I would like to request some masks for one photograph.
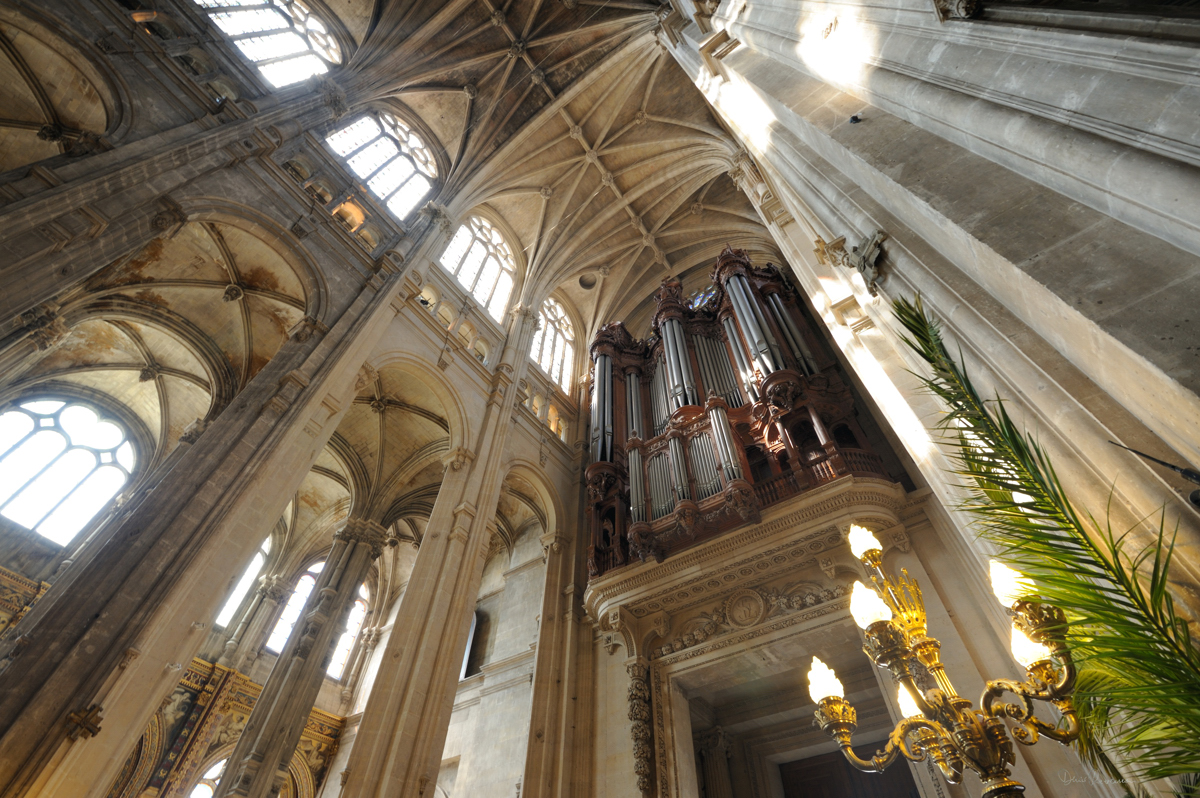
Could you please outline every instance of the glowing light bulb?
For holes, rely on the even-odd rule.
[[[850,611],[857,625],[863,629],[867,629],[871,624],[885,620],[892,620],[892,611],[873,589],[859,581],[854,584],[850,605]]]
[[[808,676],[809,686],[809,693],[814,703],[818,703],[826,697],[835,696],[840,698],[844,697],[844,689],[840,681],[836,676],[835,672],[818,658],[814,657]]]
[[[906,686],[900,684],[897,695],[899,708],[904,717],[908,717],[923,716],[923,713],[918,706],[912,694]]]
[[[1030,580],[1018,571],[996,560],[990,560],[990,579],[994,595],[1005,607],[1012,607],[1021,596],[1027,595],[1031,587]]]
[[[1014,658],[1023,666],[1027,668],[1035,662],[1050,659],[1051,654],[1049,648],[1043,644],[1032,641],[1026,634],[1014,625],[1012,629],[1011,648]]]
[[[849,529],[848,542],[855,557],[861,559],[866,552],[873,550],[882,551],[882,546],[876,537],[868,530],[856,524],[852,524]]]

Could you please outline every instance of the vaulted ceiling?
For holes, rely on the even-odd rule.
[[[709,266],[726,243],[749,249],[756,261],[781,260],[753,207],[728,176],[738,148],[710,110],[704,98],[657,40],[659,4],[643,0],[459,0],[442,5],[415,0],[377,0],[370,27],[338,78],[354,103],[397,102],[424,124],[426,136],[445,150],[439,198],[457,218],[483,206],[506,225],[524,259],[523,302],[536,302],[554,291],[574,308],[587,336],[602,323],[619,318],[629,320],[639,334],[648,318],[649,296],[666,275],[682,277],[687,291],[706,285]],[[366,4],[344,3],[346,29],[362,28]]]

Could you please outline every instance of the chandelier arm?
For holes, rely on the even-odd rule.
[[[1036,718],[1032,718],[1031,722],[1043,736],[1065,745],[1071,743],[1079,737],[1081,729],[1077,714],[1072,703],[1068,700],[1054,702],[1062,713],[1066,726],[1057,726],[1049,724]]]
[[[882,772],[902,755],[910,761],[924,761],[929,743],[940,744],[945,735],[940,725],[921,717],[914,716],[900,721],[890,734],[884,750],[878,751],[869,759],[862,759],[852,750],[848,736],[838,741],[844,755],[853,767],[864,772]],[[919,730],[926,730],[931,740],[919,740],[915,746],[909,741],[909,735]]]

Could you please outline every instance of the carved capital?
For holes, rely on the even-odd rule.
[[[69,329],[59,315],[60,306],[53,302],[47,302],[33,308],[21,314],[17,321],[17,326],[28,334],[31,340],[39,351],[46,351],[60,342],[67,336]]]
[[[348,102],[346,93],[336,82],[333,78],[326,74],[316,78],[316,86],[321,95],[323,103],[330,108],[332,117],[334,121],[341,119],[349,110]]]
[[[349,518],[341,529],[336,532],[334,537],[348,542],[361,543],[370,547],[373,560],[377,558],[382,554],[383,549],[389,542],[389,537],[387,529],[377,522],[359,518]]]
[[[474,453],[464,448],[460,447],[448,453],[443,459],[443,464],[446,470],[459,471],[474,459]]]
[[[318,334],[322,335],[328,332],[329,327],[317,319],[311,316],[306,315],[289,330],[289,337],[298,342],[303,343],[311,339],[314,335]]]

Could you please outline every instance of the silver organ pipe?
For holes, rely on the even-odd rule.
[[[724,399],[731,407],[740,407],[743,403],[741,393],[738,388],[734,371],[724,347],[721,342],[695,334],[692,339],[699,363],[702,378],[706,387]]]
[[[665,363],[660,359],[651,381],[651,393],[653,417],[653,434],[656,436],[662,433],[666,426],[670,413],[666,385],[667,377]]]
[[[690,361],[680,322],[676,319],[667,319],[661,323],[660,328],[662,332],[664,356],[668,365],[668,374],[671,380],[670,395],[672,402],[672,411],[687,405],[698,404],[694,379],[691,372]]]
[[[696,501],[702,501],[721,491],[722,487],[714,453],[713,440],[707,433],[701,433],[694,436],[688,443],[688,453],[696,480]]]
[[[670,514],[674,509],[674,502],[671,485],[669,457],[664,453],[659,453],[649,459],[647,468],[651,505],[651,520],[656,520]]]
[[[775,369],[782,369],[785,365],[781,350],[772,330],[764,316],[760,302],[755,298],[744,278],[739,276],[742,281],[749,305],[766,339]]]
[[[640,374],[634,370],[628,370],[626,374],[626,416],[631,429],[638,438],[645,439],[644,422],[641,403]]]
[[[738,325],[744,333],[743,337],[751,352],[753,363],[765,377],[777,369],[770,341],[754,310],[755,302],[743,275],[732,275],[726,284]]]
[[[737,330],[733,319],[726,317],[723,322],[730,348],[733,352],[742,383],[751,401],[757,401],[759,397],[753,376],[753,371],[742,345],[742,339]]]
[[[793,353],[797,360],[803,364],[807,375],[815,374],[818,369],[814,358],[790,313],[788,313],[779,295],[772,292],[768,297],[768,301],[779,325],[784,334]]]
[[[595,361],[595,372],[593,389],[591,438],[595,462],[612,462],[613,424],[612,381],[612,360],[607,354],[598,354]]]
[[[720,459],[727,479],[739,479],[743,478],[739,459],[736,455],[733,443],[732,432],[725,408],[717,404],[711,404],[708,409],[710,424],[714,434]]]
[[[631,495],[631,515],[633,523],[646,521],[645,495],[645,478],[643,473],[641,448],[631,445],[628,449],[628,460],[629,480]]]
[[[688,483],[687,466],[681,436],[675,435],[668,439],[668,449],[670,456],[670,462],[674,486],[676,502],[691,499]]]

